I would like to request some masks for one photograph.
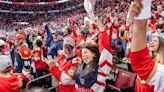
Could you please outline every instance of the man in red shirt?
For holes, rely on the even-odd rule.
[[[48,65],[50,68],[49,70],[52,74],[59,82],[59,92],[73,92],[75,89],[74,84],[75,86],[75,80],[74,82],[75,76],[77,74],[75,74],[78,67],[78,65],[81,61],[81,59],[75,52],[75,43],[74,39],[70,37],[66,37],[64,40],[63,45],[63,52],[59,53],[58,57],[57,58],[55,57],[53,61],[52,57],[49,57],[48,55],[48,60],[45,60],[45,61]]]

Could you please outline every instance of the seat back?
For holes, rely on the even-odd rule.
[[[135,80],[137,75],[133,73],[123,70],[119,69],[118,72],[118,74],[115,81],[114,86],[120,88],[126,88],[131,87],[135,87]]]

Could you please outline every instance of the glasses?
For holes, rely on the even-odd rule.
[[[63,48],[69,52],[71,52],[73,49],[73,47],[69,45],[64,45]]]
[[[158,29],[162,29],[164,25],[164,24],[157,24],[156,27]]]
[[[0,49],[3,49],[4,47],[4,45],[2,45],[1,44]]]

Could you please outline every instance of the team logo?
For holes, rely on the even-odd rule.
[[[25,49],[24,54],[28,54],[28,51],[26,50]]]
[[[68,74],[72,76],[74,76],[75,70],[76,69],[71,68],[68,70]]]
[[[80,81],[83,86],[85,82],[85,79],[81,78],[80,77]]]

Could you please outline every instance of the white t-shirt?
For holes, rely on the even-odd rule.
[[[149,83],[152,85],[154,85],[155,89],[154,88],[154,92],[164,92],[164,65],[158,64],[157,71],[156,72],[152,78]]]

